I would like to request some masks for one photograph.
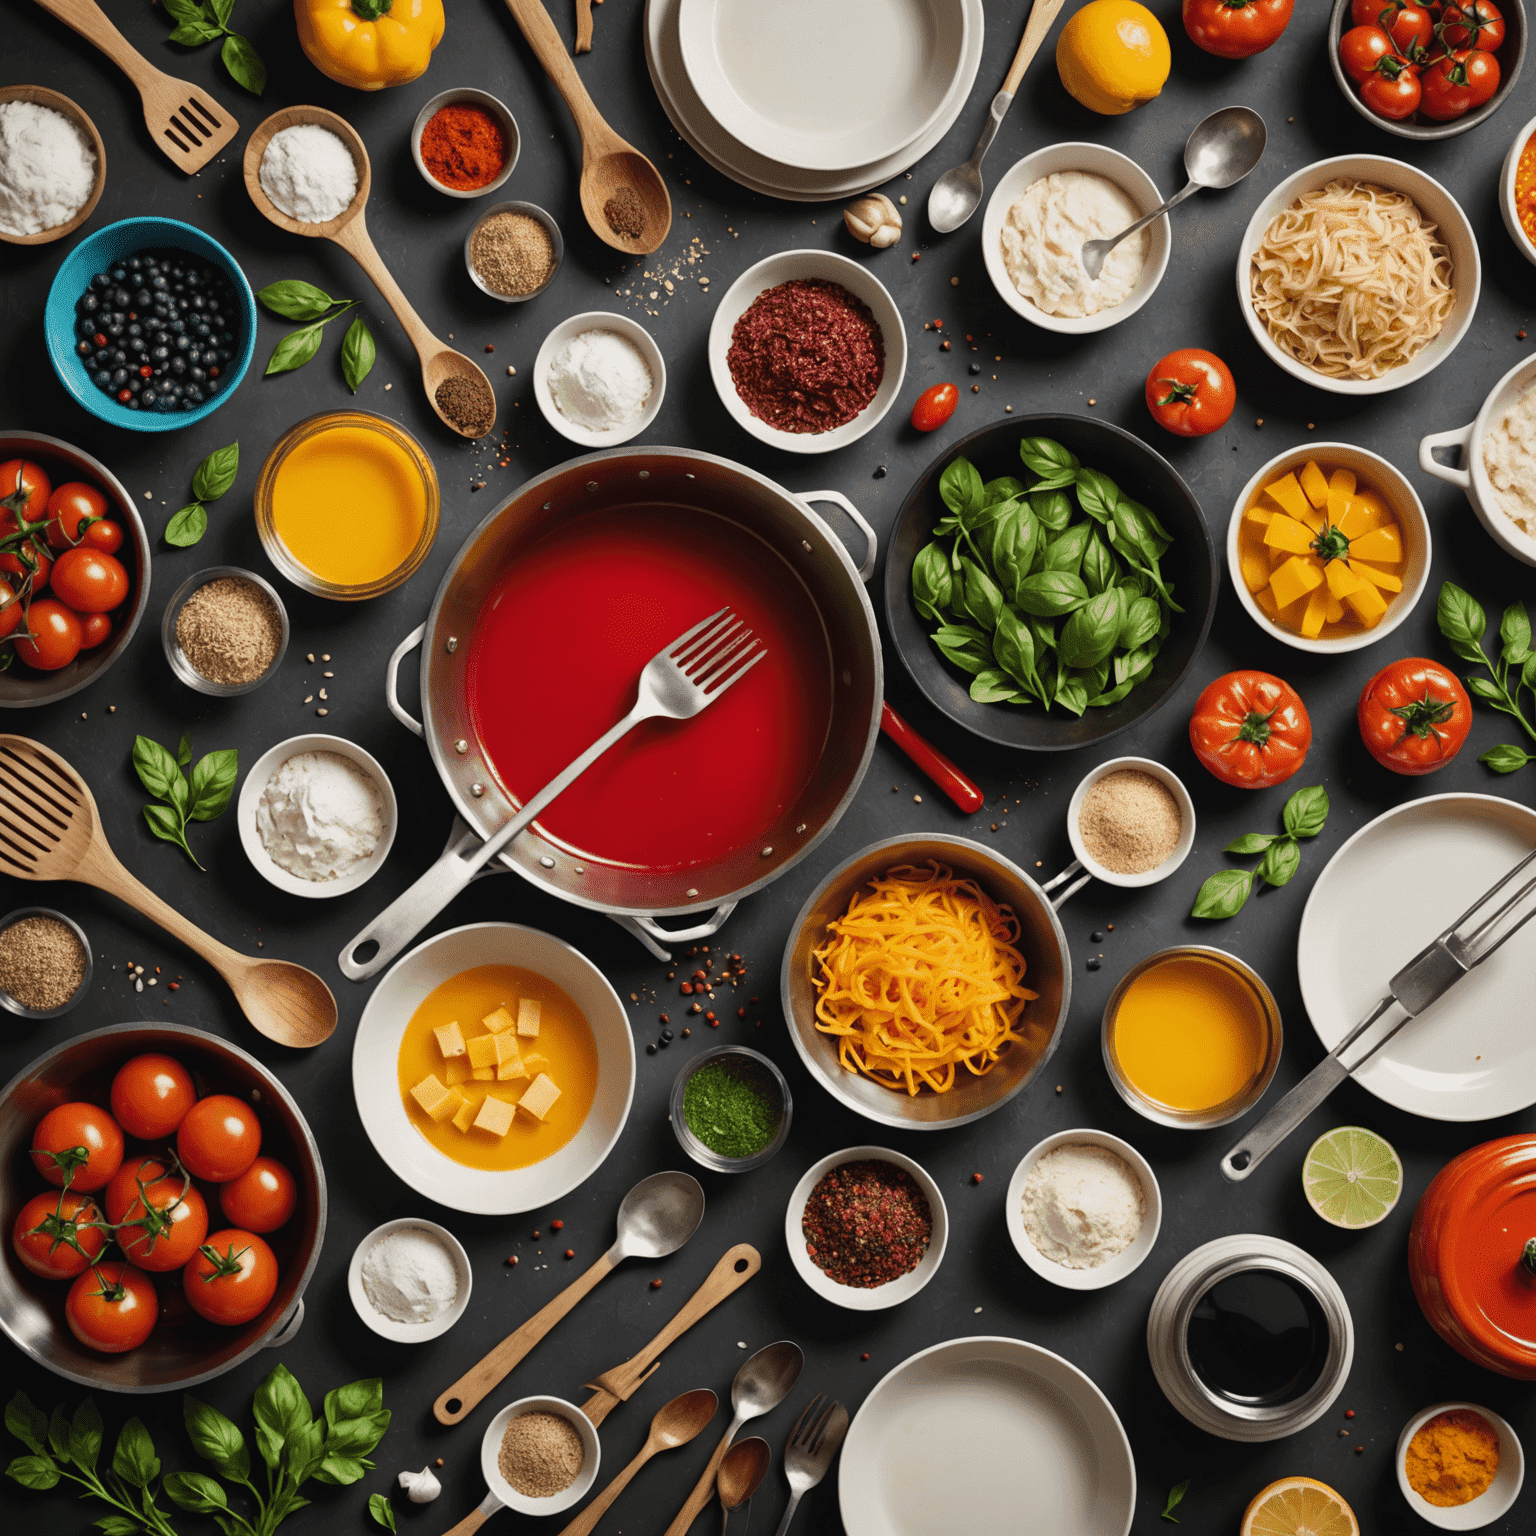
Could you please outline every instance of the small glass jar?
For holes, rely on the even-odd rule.
[[[233,697],[252,691],[275,674],[284,658],[290,637],[290,626],[287,611],[274,587],[261,576],[249,570],[233,566],[215,566],[196,573],[178,588],[167,605],[162,622],[162,643],[168,663],[179,680],[195,690],[214,697]],[[278,648],[268,668],[257,678],[245,683],[225,684],[206,677],[194,667],[182,648],[178,635],[178,622],[182,608],[195,592],[221,577],[249,582],[263,592],[273,604],[279,619],[280,633]]]
[[[670,1097],[670,1118],[674,1132],[684,1151],[699,1164],[716,1171],[732,1173],[745,1172],[760,1166],[777,1154],[787,1138],[792,1118],[792,1100],[788,1084],[775,1064],[763,1054],[744,1046],[723,1046],[708,1050],[684,1067],[675,1080]],[[688,1125],[684,1111],[684,1097],[689,1081],[705,1065],[727,1058],[733,1058],[751,1063],[776,1087],[780,1098],[781,1116],[777,1133],[765,1147],[748,1158],[731,1158],[714,1151],[695,1135]]]
[[[29,918],[48,918],[62,923],[72,931],[81,947],[85,962],[83,974],[73,994],[64,1002],[50,1009],[31,1009],[4,990],[0,988],[0,1006],[23,1019],[42,1021],[58,1017],[74,1008],[86,995],[93,977],[93,959],[89,941],[83,929],[72,919],[60,911],[40,906],[33,906],[14,910],[0,920],[0,935],[17,922]]]

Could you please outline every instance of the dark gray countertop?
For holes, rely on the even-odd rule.
[[[729,1245],[747,1239],[763,1250],[764,1272],[668,1353],[656,1378],[604,1426],[609,1470],[638,1449],[654,1408],[694,1384],[725,1392],[744,1350],[789,1335],[808,1353],[801,1388],[762,1427],[778,1449],[801,1401],[819,1388],[855,1407],[882,1374],[915,1350],[969,1332],[1017,1335],[1056,1349],[1090,1373],[1114,1401],[1134,1445],[1140,1487],[1136,1530],[1154,1532],[1168,1486],[1191,1477],[1182,1530],[1230,1533],[1250,1496],[1273,1477],[1307,1472],[1341,1489],[1370,1533],[1417,1528],[1395,1487],[1392,1448],[1410,1413],[1447,1397],[1479,1400],[1509,1417],[1536,1453],[1531,1389],[1471,1367],[1432,1334],[1410,1294],[1403,1251],[1415,1202],[1439,1166],[1468,1145],[1536,1125],[1536,1111],[1471,1126],[1418,1121],[1346,1086],[1305,1129],[1357,1122],[1387,1135],[1405,1159],[1407,1188],[1390,1218],[1360,1235],[1324,1226],[1301,1197],[1302,1133],[1240,1190],[1216,1171],[1230,1134],[1162,1131],[1122,1105],[1099,1061],[1099,1015],[1122,967],[1158,946],[1212,934],[1269,979],[1289,1030],[1271,1102],[1321,1056],[1299,1001],[1296,932],[1310,882],[1349,833],[1403,798],[1459,788],[1532,800],[1536,770],[1496,780],[1475,754],[1512,733],[1480,706],[1468,750],[1431,781],[1391,777],[1363,753],[1353,719],[1357,690],[1393,654],[1445,654],[1434,627],[1434,586],[1452,576],[1496,610],[1536,584],[1485,536],[1461,495],[1412,469],[1420,435],[1471,420],[1491,383],[1524,354],[1533,273],[1504,232],[1497,207],[1498,166],[1536,97],[1529,74],[1491,125],[1437,145],[1411,146],[1362,124],[1330,80],[1320,6],[1304,4],[1274,50],[1236,66],[1199,53],[1182,34],[1172,0],[1156,0],[1173,33],[1173,75],[1161,98],[1124,119],[1094,118],[1065,95],[1047,57],[1034,66],[989,158],[991,182],[1020,154],[1062,138],[1092,138],[1131,153],[1171,192],[1192,122],[1226,101],[1250,102],[1270,125],[1266,162],[1234,192],[1198,195],[1175,215],[1172,267],[1153,301],[1122,327],[1080,339],[1043,334],[1002,309],[981,267],[978,218],[947,240],[928,237],[919,213],[934,176],[967,153],[1023,25],[1024,0],[989,6],[986,56],[968,107],[937,151],[885,190],[908,197],[906,238],[875,254],[846,237],[836,205],[786,205],[749,194],[702,165],[669,127],[643,67],[641,0],[611,0],[596,13],[596,50],[577,65],[613,123],[664,169],[677,215],[666,249],[638,264],[597,243],[579,218],[573,125],[502,7],[480,0],[455,5],[429,74],[405,88],[365,95],[330,84],[302,58],[281,0],[242,0],[234,18],[265,54],[272,80],[260,104],[231,84],[208,47],[190,54],[164,44],[165,19],[143,2],[113,8],[125,33],[160,65],[203,84],[241,117],[242,133],[222,159],[188,181],[150,147],[134,93],[103,58],[34,7],[12,0],[5,10],[3,79],[53,86],[85,104],[109,143],[109,182],[88,230],[129,214],[158,213],[198,222],[229,246],[255,286],[294,276],[364,302],[380,356],[356,403],[404,422],[434,455],[443,486],[443,530],[425,568],[405,587],[367,605],[332,605],[285,588],[295,634],[280,677],[246,698],[213,702],[172,680],[157,639],[161,605],[188,573],[225,560],[266,569],[248,507],[260,459],[292,421],[348,402],[333,338],[306,370],[265,381],[259,370],[285,325],[263,316],[255,362],[235,401],[187,432],[147,437],[107,430],[68,401],[45,361],[42,300],[65,246],[5,250],[0,419],[79,442],[123,478],[157,536],[204,453],[238,436],[242,473],[196,550],[155,549],[154,596],[141,632],[111,675],[74,699],[3,721],[58,748],[87,775],[124,863],[229,944],[299,959],[330,979],[342,1007],[337,1035],[313,1054],[286,1054],[254,1036],[213,974],[123,907],[81,887],[9,889],[10,905],[49,901],[81,920],[99,957],[93,996],[71,1015],[40,1027],[4,1019],[0,1078],[79,1030],[142,1017],[181,1021],[224,1032],[273,1066],[311,1117],[330,1181],[331,1220],[300,1338],[280,1353],[311,1394],[378,1372],[395,1419],[364,1485],[320,1494],[284,1531],[368,1530],[363,1497],[441,1455],[445,1496],[425,1511],[400,1506],[401,1530],[435,1536],[479,1502],[478,1438],[493,1403],[450,1432],[429,1418],[434,1395],[607,1246],[619,1197],[642,1174],[685,1163],[666,1123],[666,1093],[700,1034],[640,1063],[632,1119],[602,1171],[556,1208],[509,1220],[445,1215],[386,1172],[361,1131],[351,1097],[350,1037],[368,992],[335,972],[339,946],[437,855],[451,815],[425,751],[383,708],[384,656],[420,618],[464,533],[520,482],[570,456],[538,416],[527,374],[543,334],[566,313],[622,305],[658,338],[671,372],[665,408],[648,438],[737,457],[797,490],[840,488],[885,532],[917,471],[948,443],[1006,410],[1091,409],[1149,439],[1190,481],[1219,540],[1238,488],[1261,462],[1314,430],[1382,452],[1409,472],[1429,511],[1436,545],[1431,589],[1391,642],[1337,659],[1306,656],[1263,638],[1226,591],[1209,644],[1176,701],[1111,748],[1167,760],[1197,797],[1200,840],[1178,876],[1144,894],[1089,887],[1063,911],[1077,966],[1071,1022],[1046,1080],[990,1119],[946,1135],[879,1135],[813,1087],[783,1033],[775,978],[790,919],[825,869],[873,839],[919,828],[972,834],[1048,874],[1070,860],[1062,811],[1095,754],[1013,755],[956,731],[924,705],[889,657],[890,700],[985,787],[989,808],[967,821],[882,740],[862,793],[822,850],[737,911],[721,938],[748,960],[763,1023],[720,1030],[770,1052],[788,1075],[799,1109],[788,1145],[771,1165],[738,1181],[704,1174],[710,1207],[697,1239],[673,1260],[621,1269],[518,1371],[508,1387],[575,1397],[588,1376],[628,1356],[659,1328]],[[1233,296],[1235,241],[1264,191],[1301,164],[1352,148],[1397,155],[1440,177],[1466,206],[1482,246],[1485,279],[1475,323],[1453,357],[1418,385],[1366,400],[1302,387],[1260,357]],[[1293,1439],[1249,1447],[1206,1438],[1170,1410],[1150,1372],[1143,1333],[1151,1295],[1177,1257],[1216,1235],[1256,1230],[1287,1237],[1322,1257],[1347,1291],[1359,1335],[1352,1377],[1334,1410]],[[820,460],[775,454],[732,425],[710,387],[703,345],[716,294],[762,255],[803,244],[867,260],[904,309],[913,353],[901,404],[867,440]],[[363,892],[327,904],[288,899],[252,876],[230,815],[193,833],[209,873],[147,834],[128,757],[135,732],[255,756],[279,738],[316,728],[308,652],[332,654],[328,729],[361,742],[386,765],[405,812],[390,864]],[[428,323],[485,364],[498,390],[510,466],[450,438],[428,412],[406,340],[358,269],[337,249],[286,237],[260,220],[240,184],[243,139],[268,111],[314,101],[346,114],[370,146],[373,237]],[[899,1310],[855,1316],[815,1300],[791,1270],[782,1240],[782,1205],[802,1170],[829,1150],[875,1139],[919,1157],[944,1189],[953,1228],[941,1280]],[[1334,811],[1293,882],[1214,930],[1184,916],[1230,836],[1277,822],[1284,793],[1223,789],[1192,760],[1183,725],[1200,686],[1238,664],[1278,671],[1304,694],[1316,740],[1300,782],[1327,784]],[[1105,1292],[1064,1293],[1032,1276],[1009,1248],[1001,1207],[1013,1164],[1044,1133],[1089,1123],[1128,1137],[1154,1161],[1167,1204],[1157,1251],[1131,1279]],[[459,250],[477,209],[426,189],[409,159],[408,129],[428,96],[459,83],[496,91],[519,117],[523,156],[506,192],[549,208],[568,240],[565,268],[547,293],[523,306],[493,304],[469,284]],[[469,1315],[439,1343],[415,1349],[382,1343],[355,1318],[344,1288],[354,1244],[379,1221],[406,1213],[443,1218],[472,1252],[476,1283]],[[439,923],[498,917],[548,928],[597,960],[623,996],[660,989],[660,1002],[633,1004],[637,1044],[654,1039],[666,972],[613,925],[507,878],[476,884]],[[1151,426],[1141,399],[1146,370],[1176,344],[1212,347],[1237,373],[1241,404],[1222,433],[1185,444]],[[703,1463],[699,1444],[650,1468],[601,1529],[659,1534]],[[27,1531],[81,1529],[102,1510],[1,1485],[0,1520]],[[195,1466],[171,1397],[102,1402],[109,1426],[142,1412],[170,1466]],[[949,377],[963,388],[956,418],[930,439],[904,424],[919,389]],[[46,1407],[81,1395],[6,1347],[2,1374]],[[271,1355],[199,1390],[240,1419]],[[130,958],[187,978],[179,993],[133,993],[122,977]],[[806,1499],[796,1530],[840,1530],[832,1481]],[[754,1529],[772,1530],[785,1496],[777,1465],[754,1510]],[[1497,1531],[1529,1530],[1536,1501],[1530,1488]],[[1086,971],[1090,931],[1112,924],[1101,971]],[[879,89],[848,60],[849,89]],[[641,274],[679,268],[672,291]],[[529,1238],[563,1218],[558,1245]],[[985,364],[974,396],[966,363]]]

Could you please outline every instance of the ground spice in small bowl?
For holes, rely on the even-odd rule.
[[[550,1498],[568,1489],[580,1474],[585,1463],[585,1450],[580,1433],[562,1414],[535,1409],[512,1418],[506,1427],[498,1456],[498,1469],[514,1491],[528,1498]]]
[[[468,437],[480,437],[490,430],[495,420],[495,401],[489,386],[481,380],[469,376],[453,375],[440,382],[433,397],[438,408],[454,427]]]
[[[748,1057],[728,1055],[705,1062],[688,1079],[683,1096],[683,1114],[687,1127],[704,1146],[721,1157],[737,1160],[754,1157],[776,1138],[783,1120],[783,1100],[776,1083],[762,1067]]]
[[[1410,1487],[1427,1502],[1440,1508],[1455,1508],[1470,1502],[1488,1490],[1497,1474],[1500,1460],[1500,1440],[1498,1432],[1482,1415],[1467,1409],[1452,1409],[1433,1416],[1416,1431],[1405,1453],[1404,1470]]]
[[[835,1283],[858,1288],[878,1288],[914,1270],[928,1250],[932,1236],[932,1213],[927,1197],[905,1170],[885,1160],[859,1160],[837,1165],[821,1177],[808,1198],[801,1221],[809,1258]]]
[[[557,263],[553,239],[544,224],[529,214],[511,208],[490,214],[474,231],[470,241],[469,260],[475,273],[486,288],[498,295],[511,298],[525,297],[542,288],[552,275]]]
[[[88,958],[73,928],[56,917],[32,914],[0,928],[0,989],[32,1013],[62,1008],[75,996],[85,976]]]
[[[419,147],[422,162],[431,176],[444,186],[460,191],[471,191],[486,187],[499,176],[506,165],[508,150],[506,135],[497,119],[483,107],[468,103],[444,105],[428,122],[422,131]]]
[[[613,233],[622,238],[637,239],[645,233],[646,219],[644,203],[634,189],[628,186],[620,186],[604,204],[603,211],[605,219]]]
[[[221,686],[238,687],[253,684],[272,668],[282,644],[282,618],[270,596],[253,582],[240,577],[220,576],[199,587],[183,604],[176,619],[176,639],[187,661],[199,675]]]
[[[1175,851],[1183,831],[1182,813],[1177,799],[1163,782],[1140,770],[1128,769],[1106,774],[1089,788],[1080,807],[1078,825],[1084,848],[1092,859],[1112,873],[1127,875],[1142,874],[1157,868]]]

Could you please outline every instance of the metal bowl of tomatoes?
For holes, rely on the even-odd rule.
[[[1435,141],[1459,135],[1487,121],[1511,95],[1523,68],[1528,34],[1522,0],[1355,0],[1334,0],[1328,31],[1328,54],[1338,88],[1362,118],[1390,134],[1414,141]]]
[[[241,1048],[203,1031],[170,1024],[123,1024],[80,1035],[34,1061],[0,1091],[0,1241],[0,1328],[19,1349],[60,1376],[95,1390],[142,1394],[187,1388],[230,1370],[262,1349],[292,1339],[303,1319],[303,1294],[320,1256],[328,1199],[318,1146],[298,1106],[274,1075]],[[73,1177],[107,1220],[124,1220],[117,1241],[102,1243],[84,1212],[79,1248],[30,1237],[45,1214],[78,1215],[58,1208],[59,1191],[40,1170],[55,1147],[86,1146],[92,1159]],[[235,1285],[214,1284],[209,1250],[242,1266]],[[228,1171],[250,1151],[251,1124],[261,1129],[257,1161],[232,1180]],[[152,1241],[142,1218],[148,1206],[173,1217]],[[247,1281],[265,1303],[243,1322],[232,1321],[254,1302]],[[195,1243],[183,1231],[188,1205],[195,1207]],[[277,1273],[269,1298],[261,1271],[270,1263]],[[168,1058],[179,1070],[139,1062],[146,1056]],[[156,1177],[150,1156],[168,1177]]]
[[[0,430],[0,587],[0,708],[23,708],[56,702],[90,685],[110,667],[129,644],[147,608],[152,557],[147,532],[126,488],[99,460],[75,446],[40,432]]]

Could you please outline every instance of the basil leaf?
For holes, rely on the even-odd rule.
[[[381,1493],[376,1493],[370,1496],[368,1503],[369,1512],[375,1522],[391,1532],[395,1532],[397,1528],[395,1514],[387,1496]]]
[[[1016,601],[1020,584],[1029,574],[1037,543],[1041,534],[1040,524],[1030,506],[1024,502],[1016,502],[998,523],[993,540],[993,565],[1000,583],[1010,600]]]
[[[1096,595],[1070,615],[1062,629],[1059,641],[1059,649],[1062,663],[1075,668],[1090,668],[1108,657],[1116,644],[1120,621],[1119,603],[1114,592],[1110,591]]]
[[[1117,641],[1120,647],[1133,649],[1144,644],[1156,635],[1162,619],[1162,610],[1154,599],[1144,596],[1133,596],[1128,604],[1122,619]],[[1117,591],[1128,592],[1128,588],[1120,587]]]
[[[1113,669],[1117,686],[1128,683],[1135,684],[1151,673],[1155,652],[1149,644],[1113,657]]]
[[[45,1491],[57,1485],[60,1479],[60,1472],[51,1458],[44,1455],[29,1455],[15,1458],[6,1466],[6,1475],[22,1486],[37,1491]]]
[[[207,512],[200,502],[194,501],[176,512],[167,523],[163,536],[166,543],[175,547],[189,547],[198,543],[207,531]]]
[[[154,1451],[153,1443],[146,1428],[136,1415],[126,1421],[118,1439],[111,1464],[113,1474],[124,1482],[142,1490],[160,1473],[160,1462]]]
[[[1464,680],[1470,693],[1487,701],[1502,705],[1505,697],[1503,690],[1490,680],[1479,676],[1469,676]]]
[[[1237,855],[1253,855],[1265,852],[1274,843],[1279,840],[1279,835],[1248,833],[1239,836],[1228,843],[1223,849],[1225,853]]]
[[[1073,516],[1072,506],[1067,496],[1060,490],[1041,490],[1037,488],[1029,493],[1029,503],[1036,517],[1044,527],[1057,531],[1063,530],[1071,523]]]
[[[1029,615],[1028,626],[1035,642],[1037,656],[1047,651],[1055,652],[1056,640],[1054,625],[1045,618]]]
[[[1489,749],[1479,756],[1478,761],[1497,773],[1506,774],[1516,771],[1534,760],[1532,756],[1516,746],[1505,744]]]
[[[169,805],[176,813],[184,827],[190,804],[190,792],[185,775],[178,769],[176,775],[170,780],[165,798]]]
[[[1042,571],[1026,578],[1020,584],[1017,600],[1018,606],[1033,617],[1054,618],[1070,612],[1088,600],[1087,588],[1076,574],[1068,572]]]
[[[184,1424],[195,1451],[223,1476],[232,1481],[243,1482],[249,1478],[250,1462],[244,1438],[238,1427],[217,1409],[187,1394],[184,1398]]]
[[[239,442],[234,442],[209,454],[198,466],[193,477],[193,495],[203,503],[218,500],[233,486],[238,469],[239,457]]]
[[[308,363],[318,351],[322,339],[324,322],[320,321],[289,333],[280,339],[269,359],[263,376],[297,369]]]
[[[341,351],[341,358],[344,379],[353,395],[372,369],[376,358],[376,344],[371,332],[360,314],[354,320],[345,334]]]
[[[175,758],[163,746],[139,734],[135,739],[132,762],[141,783],[150,794],[158,799],[170,799],[172,781],[182,778]]]
[[[1186,1479],[1170,1488],[1164,1508],[1160,1517],[1173,1523],[1180,1523],[1173,1512],[1181,1503],[1184,1498],[1191,1483],[1192,1479]]]
[[[384,1413],[384,1424],[389,1423],[383,1407],[382,1377],[361,1379],[329,1391],[323,1401],[323,1415],[328,1425],[334,1425],[346,1419],[361,1418],[377,1419]]]
[[[205,15],[198,0],[164,0],[164,8],[167,14],[176,21],[205,21]]]
[[[1329,795],[1321,785],[1296,790],[1286,802],[1283,813],[1283,822],[1287,833],[1294,838],[1311,838],[1322,831],[1330,809]]]
[[[1069,675],[1064,673],[1057,683],[1054,696],[1054,702],[1071,713],[1080,716],[1088,705],[1089,692],[1084,679],[1074,673]]]
[[[227,1497],[221,1485],[213,1478],[204,1473],[171,1471],[166,1474],[163,1484],[164,1493],[182,1510],[196,1514],[207,1514],[228,1508]]]
[[[1014,476],[1002,476],[985,483],[982,492],[982,504],[985,506],[1016,499],[1025,495],[1027,489],[1022,480]]]
[[[184,768],[191,763],[191,747],[190,736],[188,732],[183,732],[179,742],[176,754],[176,761],[179,767]]]
[[[1292,838],[1283,838],[1276,841],[1265,853],[1254,873],[1258,879],[1273,887],[1284,886],[1293,876],[1300,864],[1300,848]]]
[[[1536,692],[1536,652],[1527,658],[1522,669],[1522,681],[1524,686]]]
[[[983,703],[1006,702],[1013,700],[1018,692],[1018,684],[1006,673],[996,668],[985,668],[973,678],[969,688],[970,697],[975,701]]]
[[[227,27],[232,14],[233,6],[233,0],[204,0],[206,8],[221,27]]]
[[[1028,689],[1036,686],[1035,645],[1029,628],[1006,606],[1000,613],[992,641],[993,650],[1000,667],[1015,680],[1015,684]]]
[[[980,476],[971,462],[963,457],[957,457],[942,472],[939,485],[941,499],[949,510],[962,518],[973,508],[981,505],[983,488]]]
[[[314,1416],[301,1387],[286,1367],[279,1364],[257,1387],[252,1406],[258,1451],[268,1466],[275,1468],[279,1463],[283,1446],[290,1437],[307,1429]]]
[[[110,1515],[93,1522],[93,1526],[105,1536],[138,1536],[145,1528],[137,1519],[122,1515]]]
[[[6,1406],[4,1419],[7,1430],[37,1455],[46,1455],[46,1440],[48,1428],[48,1419],[30,1400],[24,1392],[18,1389]]]
[[[169,42],[186,46],[199,46],[222,36],[222,27],[199,18],[180,22],[167,37]]]
[[[365,1456],[372,1451],[382,1437],[382,1429],[377,1427],[372,1416],[337,1420],[329,1429],[324,1438],[326,1454],[342,1456]],[[384,1416],[387,1424],[388,1415]]]
[[[1118,573],[1115,559],[1108,545],[1095,528],[1083,554],[1080,573],[1091,595],[1096,595],[1115,585]]]
[[[1146,505],[1120,493],[1119,505],[1127,506],[1141,523],[1151,545],[1155,550],[1156,557],[1160,558],[1173,543],[1173,536]]]
[[[258,97],[262,95],[267,81],[267,69],[257,50],[245,37],[229,32],[225,37],[220,52],[221,60],[232,79]]]
[[[345,1486],[359,1481],[374,1464],[360,1458],[325,1455],[312,1474],[317,1481],[330,1485]]]
[[[948,659],[963,670],[975,674],[996,664],[986,636],[968,626],[946,625],[934,633],[933,641]]]
[[[965,608],[983,631],[989,633],[996,627],[998,614],[1003,608],[1004,600],[1001,591],[993,580],[978,564],[967,557],[961,557]]]
[[[1126,681],[1118,683],[1112,688],[1088,700],[1089,707],[1106,707],[1122,701],[1133,689],[1140,679],[1127,679]]]
[[[1480,659],[1481,653],[1480,643],[1486,629],[1486,615],[1480,604],[1466,591],[1450,581],[1444,581],[1440,590],[1436,610],[1437,623],[1442,635],[1456,647],[1465,647],[1474,653],[1468,659]],[[1466,653],[1458,649],[1458,654]]]
[[[297,1485],[314,1474],[326,1457],[326,1427],[323,1421],[315,1420],[291,1433],[284,1443],[282,1453],[282,1469]]]
[[[1044,560],[1044,569],[1048,571],[1066,571],[1076,574],[1079,570],[1084,553],[1093,534],[1093,524],[1083,522],[1072,526],[1059,533],[1047,544]]]
[[[1084,512],[1100,523],[1107,523],[1121,499],[1120,490],[1113,480],[1101,472],[1086,468],[1077,470],[1076,487],[1078,500]]]
[[[103,1421],[91,1398],[87,1397],[76,1410],[71,1423],[69,1444],[70,1458],[79,1469],[88,1473],[93,1472],[97,1463],[104,1433]]]
[[[1223,870],[1212,875],[1202,885],[1191,910],[1192,917],[1214,920],[1223,920],[1231,917],[1241,910],[1250,892],[1253,877],[1251,872],[1243,870]]]
[[[345,301],[334,299],[314,285],[302,280],[280,280],[259,290],[255,296],[263,306],[282,317],[298,321],[315,320],[326,314],[337,304]]]
[[[1505,609],[1500,623],[1500,635],[1503,648],[1501,659],[1508,664],[1523,664],[1531,652],[1531,623],[1523,602],[1516,600]]]
[[[49,1420],[47,1433],[49,1447],[56,1458],[67,1463],[70,1459],[69,1440],[69,1422],[62,1405],[56,1405]]]
[[[185,840],[183,819],[169,805],[153,804],[143,807],[144,817],[151,831],[157,837],[181,847],[199,868],[203,869]]]
[[[1060,443],[1046,437],[1029,437],[1021,440],[1019,448],[1021,460],[1035,474],[1048,479],[1054,479],[1064,474],[1067,478],[1058,482],[1062,484],[1070,483],[1080,465],[1080,461]]]
[[[218,816],[226,808],[238,775],[238,751],[233,748],[208,753],[198,763],[192,772],[188,817],[193,820],[208,821]]]
[[[912,574],[912,586],[914,602],[920,614],[936,622],[943,622],[943,611],[951,605],[953,594],[953,580],[946,551],[936,542],[930,542],[918,554],[913,563]]]

